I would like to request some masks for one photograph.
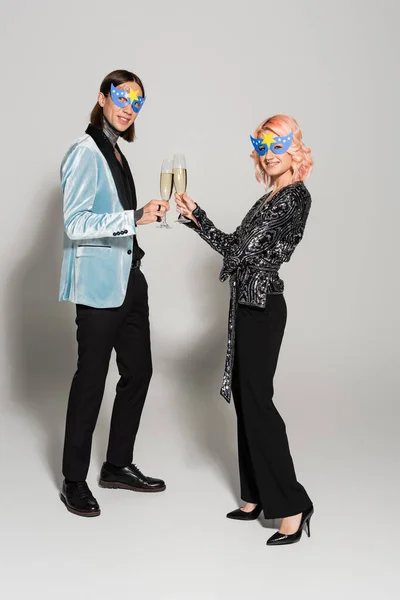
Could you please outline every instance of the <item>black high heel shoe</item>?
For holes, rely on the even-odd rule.
[[[226,517],[230,519],[245,521],[249,521],[256,520],[259,516],[263,508],[259,505],[254,509],[250,512],[246,512],[240,509],[240,508],[233,511],[227,514]]]
[[[285,534],[278,532],[271,536],[266,543],[268,545],[283,545],[292,544],[300,541],[302,534],[304,528],[309,538],[310,536],[310,521],[314,511],[313,505],[312,505],[307,511],[303,512],[299,528],[294,534]]]

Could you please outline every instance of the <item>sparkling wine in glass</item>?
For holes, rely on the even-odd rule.
[[[174,183],[177,194],[182,195],[186,192],[187,182],[187,172],[186,165],[185,156],[181,154],[175,154],[173,160],[173,165]],[[190,223],[190,220],[180,214],[178,218],[177,222],[182,223]]]
[[[168,159],[164,159],[162,164],[160,176],[160,192],[162,200],[169,201],[172,193],[173,185],[173,165],[172,161]],[[166,217],[166,212],[161,221],[157,227],[160,228],[171,229],[167,222]]]

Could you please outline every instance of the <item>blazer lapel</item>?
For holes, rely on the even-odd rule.
[[[131,171],[129,165],[118,144],[117,143],[117,148],[121,156],[125,180],[126,180],[129,187],[129,192],[130,192],[132,207],[135,211],[137,207],[137,200],[135,186]]]
[[[121,165],[115,155],[112,145],[102,131],[102,130],[96,128],[90,124],[86,129],[86,133],[91,136],[106,160],[115,183],[118,195],[121,204],[125,210],[131,210],[133,207],[130,202],[131,198],[128,195]],[[130,176],[132,176],[129,171]]]

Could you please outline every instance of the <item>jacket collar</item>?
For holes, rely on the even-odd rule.
[[[128,192],[131,198],[131,202],[134,210],[136,210],[137,206],[137,202],[135,186],[132,174],[128,163],[123,153],[122,153],[118,144],[116,144],[117,150],[119,151],[122,161],[122,169],[125,177],[125,181],[127,181],[129,188]],[[118,164],[121,169],[121,164],[118,162]]]
[[[136,209],[137,204],[136,197],[135,188],[131,172],[128,164],[118,145],[116,146],[121,156],[123,168],[116,157],[114,152],[114,148],[103,132],[89,123],[86,132],[94,141],[103,155],[110,169],[117,191],[120,202],[125,210]]]

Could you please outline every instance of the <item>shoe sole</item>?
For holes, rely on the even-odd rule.
[[[301,538],[296,539],[296,540],[288,542],[276,542],[270,543],[266,542],[266,545],[270,547],[283,545],[291,545],[297,543],[299,543]]]
[[[121,483],[117,482],[107,482],[103,480],[99,480],[99,486],[103,488],[112,489],[121,489],[138,492],[147,493],[156,493],[164,491],[166,488],[166,486],[155,489],[150,489],[138,488]]]
[[[85,512],[79,511],[69,506],[67,502],[65,497],[61,494],[60,493],[60,498],[63,503],[66,507],[69,512],[77,516],[86,517],[95,517],[100,516],[101,512],[102,511]]]
[[[259,517],[244,518],[231,516],[226,515],[226,519],[227,518],[231,520],[241,521],[248,522],[254,521],[258,519]]]

